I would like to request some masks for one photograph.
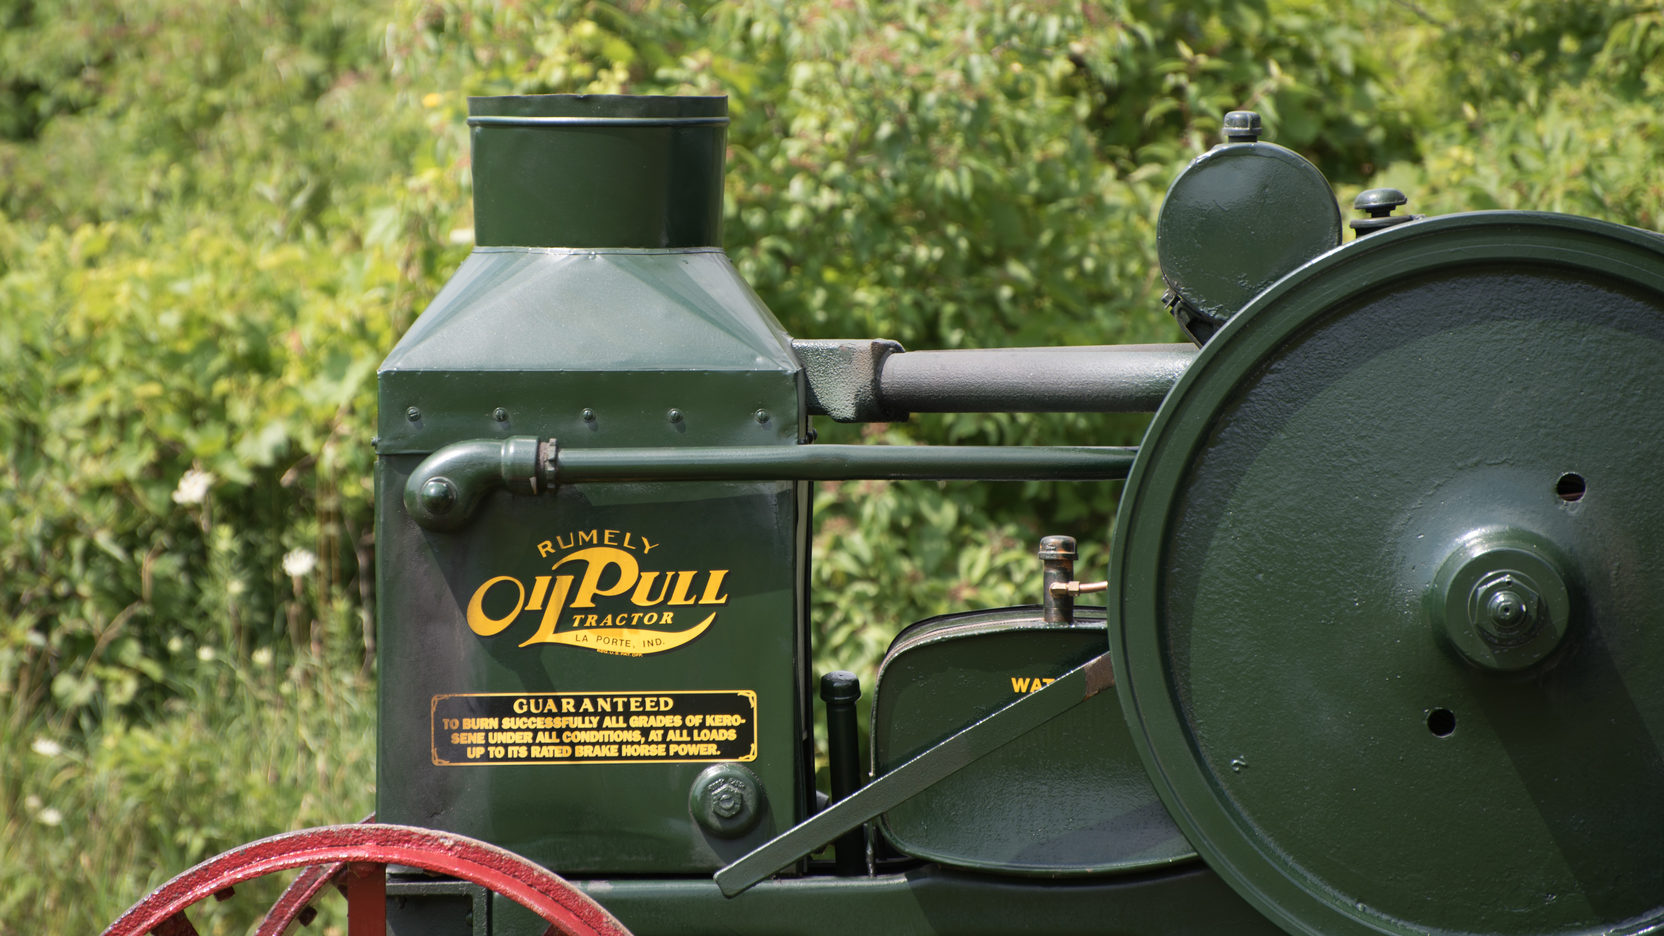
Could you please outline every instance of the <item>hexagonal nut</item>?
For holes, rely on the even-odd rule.
[[[1500,646],[1511,646],[1526,642],[1542,622],[1544,614],[1543,597],[1539,587],[1528,575],[1507,569],[1487,575],[1474,586],[1469,602],[1469,620],[1486,639]],[[1516,620],[1509,620],[1504,609],[1517,599],[1521,611]]]
[[[1546,660],[1563,644],[1575,624],[1576,604],[1565,560],[1554,542],[1527,529],[1503,526],[1477,527],[1453,543],[1450,552],[1438,567],[1423,597],[1434,636],[1470,664],[1494,672],[1518,672]]]

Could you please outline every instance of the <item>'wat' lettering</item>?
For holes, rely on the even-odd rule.
[[[678,609],[724,606],[728,601],[724,583],[730,570],[643,570],[638,556],[646,556],[662,544],[630,531],[595,529],[570,533],[537,544],[539,557],[558,556],[546,574],[533,575],[529,582],[513,575],[498,575],[480,584],[469,599],[465,617],[470,630],[482,637],[496,636],[523,619],[537,622],[519,647],[545,643],[562,643],[608,653],[638,655],[672,649],[693,639],[716,619],[714,610],[691,628],[676,630]]]
[[[1012,676],[1011,680],[1013,692],[1021,694],[1035,692],[1056,680],[1052,677],[1026,677]]]

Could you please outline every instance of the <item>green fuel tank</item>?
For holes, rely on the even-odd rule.
[[[518,482],[460,501],[467,474],[492,471],[480,452],[553,459],[556,449],[795,446],[806,428],[800,367],[778,322],[737,273],[720,247],[727,99],[556,95],[471,99],[476,248],[384,362],[378,374],[377,575],[380,646],[379,819],[464,833],[513,850],[565,874],[713,871],[806,815],[804,659],[808,490],[803,482],[606,483],[554,489]]]

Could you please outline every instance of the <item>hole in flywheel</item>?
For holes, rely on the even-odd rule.
[[[1447,709],[1441,707],[1430,710],[1427,715],[1426,723],[1431,733],[1441,738],[1449,736],[1455,729],[1456,721],[1454,713]]]
[[[1586,492],[1586,481],[1580,474],[1568,472],[1560,476],[1556,484],[1556,494],[1562,500],[1569,503],[1579,501]]]

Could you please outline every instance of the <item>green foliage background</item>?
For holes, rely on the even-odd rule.
[[[1167,181],[1214,139],[1225,110],[1259,109],[1274,139],[1314,159],[1346,202],[1362,187],[1396,185],[1425,213],[1500,207],[1572,211],[1659,230],[1664,178],[1656,103],[1664,93],[1664,9],[1623,0],[1358,0],[1244,0],[930,3],[889,0],[526,2],[403,0],[392,9],[360,0],[14,0],[0,8],[0,735],[0,933],[99,929],[150,886],[225,846],[288,828],[359,818],[373,796],[373,602],[370,479],[374,367],[469,249],[465,95],[556,92],[727,93],[732,101],[726,243],[738,266],[795,336],[891,337],[912,349],[1180,340],[1159,307],[1152,227]],[[1044,531],[1079,535],[1086,569],[1102,564],[1115,491],[1077,485],[824,485],[816,496],[816,664],[870,670],[897,626],[935,612],[1032,600],[1032,541]],[[898,443],[1135,443],[1143,424],[1124,418],[943,416],[888,426],[820,427],[823,440]],[[244,926],[255,901],[233,901],[208,914]]]

